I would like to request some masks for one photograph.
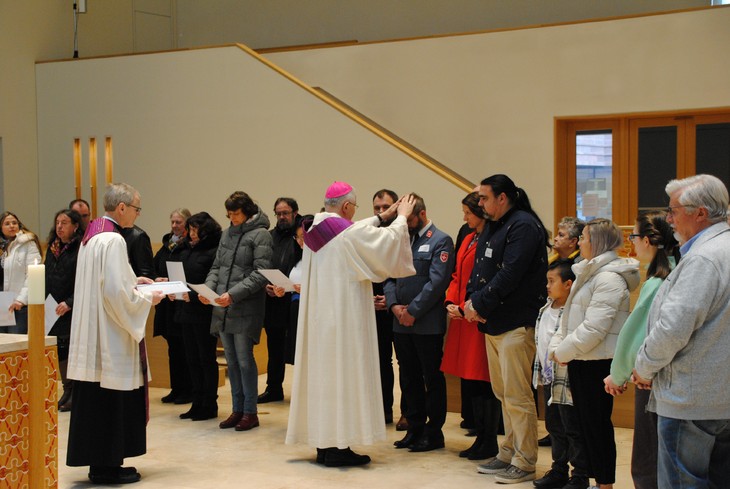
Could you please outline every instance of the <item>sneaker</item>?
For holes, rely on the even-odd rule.
[[[535,471],[527,472],[513,465],[509,465],[509,467],[503,471],[495,474],[495,482],[505,484],[511,484],[534,480],[535,478]]]
[[[495,457],[484,464],[478,465],[477,472],[484,474],[494,474],[502,472],[509,467],[511,464],[502,461]]]

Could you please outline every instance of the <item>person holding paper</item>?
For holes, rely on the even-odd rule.
[[[13,292],[17,295],[8,310],[15,313],[15,326],[0,326],[0,333],[27,334],[28,320],[27,304],[28,300],[27,275],[27,266],[42,262],[39,239],[23,225],[16,215],[11,212],[4,212],[0,217],[0,263],[3,269],[3,291]]]
[[[152,283],[151,279],[136,276],[130,265],[125,241],[120,232],[123,227],[132,227],[140,211],[140,194],[130,185],[119,183],[108,186],[103,199],[105,215],[89,224],[81,244],[77,265],[68,367],[68,378],[75,380],[68,437],[67,466],[90,466],[88,476],[93,484],[116,484],[137,482],[142,477],[134,467],[121,467],[125,458],[142,455],[146,452],[146,422],[148,418],[148,402],[147,383],[150,379],[144,337],[147,319],[151,306],[160,302],[163,296],[160,291],[139,292],[135,287],[139,283]]]
[[[161,401],[165,403],[186,404],[191,401],[192,396],[191,392],[192,388],[182,336],[182,329],[180,324],[174,321],[174,305],[172,301],[164,300],[155,307],[154,328],[153,332],[154,336],[163,336],[168,344],[168,364],[169,368],[171,392],[162,397]],[[154,269],[158,280],[165,280],[169,277],[167,267],[167,261],[179,261],[179,256],[181,252],[187,245],[186,239],[185,222],[191,216],[189,209],[179,208],[172,211],[170,217],[171,231],[162,237],[162,245],[154,257]]]
[[[403,277],[415,274],[405,219],[412,213],[414,200],[410,195],[381,214],[352,223],[357,206],[357,196],[351,185],[336,181],[325,191],[325,211],[315,215],[312,225],[304,235],[303,270],[292,397],[286,444],[304,443],[317,449],[317,463],[330,467],[363,465],[370,462],[370,457],[353,452],[349,445],[370,444],[385,439],[384,413],[378,368],[379,364],[372,281],[382,281],[389,277]],[[397,211],[398,216],[389,227],[378,227],[382,222],[390,220]]]
[[[218,414],[217,396],[218,382],[218,367],[216,355],[217,338],[210,334],[210,328],[213,308],[200,302],[197,292],[191,291],[182,295],[184,300],[174,303],[174,321],[182,327],[182,336],[192,389],[192,406],[190,410],[179,415],[181,419],[190,419],[198,421],[216,418]],[[179,256],[183,266],[186,280],[192,283],[201,283],[205,281],[214,261],[221,236],[221,226],[206,212],[200,212],[188,218],[185,224],[188,245],[183,248]]]
[[[270,220],[246,192],[236,191],[224,202],[232,226],[223,232],[212,267],[204,284],[221,296],[214,301],[220,306],[213,309],[211,332],[221,338],[229,370],[229,376],[233,405],[232,415],[218,425],[222,430],[235,427],[236,431],[247,431],[260,425],[257,413],[258,373],[253,351],[254,345],[259,343],[264,317],[267,280],[256,270],[271,268],[272,240],[268,230]],[[205,304],[211,303],[205,297],[199,296],[200,301]]]
[[[82,218],[76,211],[64,209],[57,212],[54,218],[54,225],[50,232],[47,240],[48,246],[45,261],[45,274],[46,294],[51,295],[58,304],[54,312],[58,317],[48,334],[57,337],[57,342],[59,365],[63,388],[63,393],[58,402],[58,411],[63,412],[71,411],[72,393],[72,383],[67,377],[67,365],[74,294],[75,278],[79,248],[82,237],[81,224]]]

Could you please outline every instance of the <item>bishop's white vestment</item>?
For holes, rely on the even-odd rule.
[[[317,448],[346,448],[351,445],[366,445],[385,439],[385,424],[380,380],[377,336],[372,287],[372,281],[381,282],[390,277],[399,278],[415,274],[405,216],[400,216],[388,227],[378,228],[378,217],[368,218],[351,224],[336,214],[324,212],[316,215],[311,228],[305,234],[305,245],[302,262],[302,283],[291,403],[286,443],[304,443]],[[319,241],[316,252],[309,246],[314,240],[308,238],[327,227],[327,221],[338,223],[341,228]]]

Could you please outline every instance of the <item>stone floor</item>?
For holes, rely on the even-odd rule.
[[[230,392],[227,386],[219,388],[220,417],[216,420],[194,422],[177,418],[189,407],[163,404],[158,400],[168,392],[162,389],[150,389],[151,418],[148,428],[148,447],[146,455],[127,460],[126,465],[134,465],[142,475],[142,481],[130,487],[178,489],[195,488],[215,489],[244,487],[257,489],[272,488],[323,489],[337,488],[360,489],[392,488],[407,489],[465,488],[470,487],[488,488],[504,486],[495,482],[493,476],[478,474],[476,470],[477,463],[458,458],[458,452],[470,446],[472,441],[459,426],[460,415],[449,412],[444,430],[447,448],[425,453],[414,453],[394,449],[391,443],[403,436],[390,425],[387,431],[387,441],[373,446],[352,448],[373,458],[372,463],[364,467],[333,469],[314,464],[314,450],[305,446],[284,445],[289,406],[289,385],[285,385],[285,402],[270,403],[259,406],[260,427],[247,432],[218,429],[218,423],[230,413]],[[64,489],[91,487],[87,477],[88,467],[66,467],[65,462],[69,413],[59,413],[59,488]],[[629,472],[632,430],[617,428],[617,489],[633,487]],[[551,461],[550,448],[539,448],[538,478],[548,469]],[[260,392],[265,386],[265,374],[259,377]],[[530,481],[513,487],[532,487]],[[287,369],[287,379],[291,379],[292,371]],[[540,437],[545,433],[540,421]]]

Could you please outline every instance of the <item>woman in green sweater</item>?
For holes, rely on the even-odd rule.
[[[667,221],[665,211],[652,211],[639,214],[633,232],[629,237],[641,262],[648,263],[645,282],[641,289],[636,305],[624,324],[619,335],[616,348],[609,375],[604,380],[606,392],[614,396],[622,394],[626,389],[633,370],[637,353],[647,335],[647,318],[651,304],[658,289],[679,258],[679,246]],[[635,418],[631,470],[636,489],[657,489],[657,442],[656,413],[646,411],[650,391],[636,389],[635,394]]]

